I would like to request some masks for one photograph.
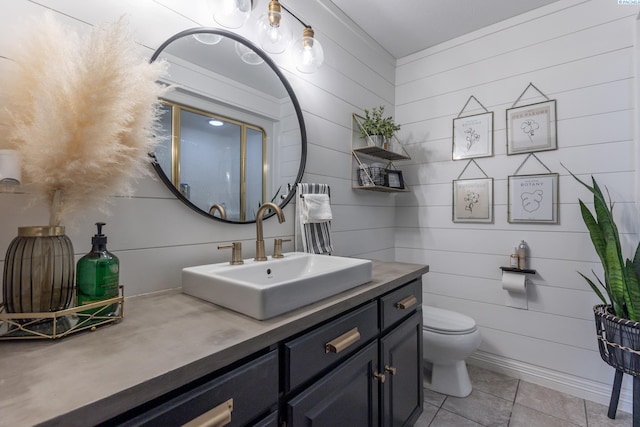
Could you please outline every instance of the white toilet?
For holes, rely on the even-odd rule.
[[[476,328],[476,322],[470,317],[460,313],[433,307],[423,306],[423,354],[425,375],[424,387],[443,394],[459,397],[465,397],[471,393],[472,388],[466,366],[465,359],[478,348],[481,341],[480,331]]]

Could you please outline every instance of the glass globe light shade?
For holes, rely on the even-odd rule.
[[[303,36],[296,41],[294,54],[295,54],[296,67],[300,72],[307,73],[315,73],[322,64],[324,60],[324,53],[321,45],[318,41],[314,39],[314,31],[309,27],[303,31]]]
[[[257,53],[243,44],[235,41],[235,49],[238,55],[242,61],[250,65],[258,65],[263,63],[265,61]]]
[[[214,20],[223,27],[234,29],[239,28],[249,19],[252,8],[252,0],[219,0],[215,8],[213,15]]]
[[[201,33],[199,34],[193,34],[193,37],[199,42],[208,45],[213,45],[217,44],[222,40],[222,36],[214,34],[205,33]]]
[[[282,19],[282,12],[270,11],[260,16],[257,22],[258,39],[261,46],[267,52],[276,54],[284,52],[292,41],[292,31],[286,19]]]

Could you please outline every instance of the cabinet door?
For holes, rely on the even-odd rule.
[[[334,427],[338,426],[367,427],[378,426],[380,382],[376,379],[378,363],[378,353],[377,342],[372,342],[332,371],[324,378],[315,383],[287,404],[287,427]]]
[[[382,427],[397,427],[413,424],[422,412],[423,406],[422,338],[422,311],[418,310],[412,316],[392,330],[380,340],[381,360],[380,370],[385,373],[386,379],[382,388]]]

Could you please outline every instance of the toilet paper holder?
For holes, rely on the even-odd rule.
[[[499,267],[502,271],[502,288],[505,294],[505,304],[508,306],[521,309],[528,309],[528,303],[526,287],[528,280],[527,276],[536,274],[536,270],[515,268],[509,267]]]

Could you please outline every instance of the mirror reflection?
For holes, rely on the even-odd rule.
[[[306,158],[306,136],[301,111],[294,93],[286,79],[270,58],[247,40],[233,33],[208,27],[184,31],[169,39],[155,53],[151,60],[163,59],[169,62],[169,77],[166,82],[176,87],[163,102],[161,144],[156,148],[154,166],[165,183],[180,200],[203,215],[229,222],[253,222],[260,206],[269,201],[284,207],[294,195],[288,193],[288,184],[293,186],[301,179]]]

